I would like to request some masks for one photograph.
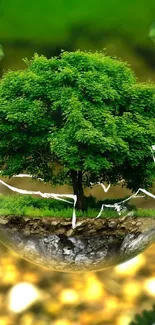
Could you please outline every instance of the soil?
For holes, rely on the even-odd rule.
[[[109,218],[102,219],[82,218],[78,218],[76,228],[72,230],[71,218],[63,219],[65,218],[44,217],[36,218],[21,216],[0,216],[0,226],[9,229],[13,231],[21,231],[19,232],[26,236],[33,235],[48,235],[52,234],[70,236],[74,236],[81,237],[86,234],[87,235],[119,235],[123,235],[127,233],[139,233],[155,228],[155,218],[146,218],[131,217]]]

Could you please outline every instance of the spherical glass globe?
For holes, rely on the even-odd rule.
[[[126,261],[142,251],[155,240],[154,214],[155,195],[150,189],[155,179],[155,159],[154,155],[155,147],[155,121],[154,117],[155,105],[155,86],[149,82],[143,83],[138,80],[134,71],[125,61],[118,59],[114,55],[110,56],[104,52],[78,51],[72,52],[61,51],[60,56],[49,58],[35,54],[32,60],[24,60],[26,66],[24,70],[6,72],[1,81],[0,92],[0,164],[1,176],[12,176],[9,180],[0,179],[3,195],[0,199],[0,219],[1,241],[18,252],[23,257],[34,263],[48,267],[54,270],[71,272],[96,271]],[[60,188],[50,188],[43,182],[49,182],[53,184],[65,184]],[[32,186],[23,182],[27,182],[30,178],[39,179]],[[16,194],[8,198],[6,190]],[[155,34],[151,31],[150,36],[153,40]],[[25,172],[33,175],[19,174]],[[36,196],[40,198],[39,202]]]
[[[153,215],[153,210],[155,201],[152,193],[141,190],[136,194],[129,193],[127,189],[122,188],[122,183],[112,187],[102,184],[91,185],[91,191],[87,189],[86,194],[93,194],[95,192],[99,199],[104,198],[103,203],[97,213],[97,208],[92,217],[85,214],[79,218],[77,210],[73,202],[72,211],[70,208],[70,216],[62,216],[61,209],[59,210],[60,218],[57,210],[57,216],[39,216],[42,211],[33,207],[33,210],[38,216],[23,215],[11,214],[6,215],[5,207],[1,204],[0,219],[0,239],[2,243],[16,252],[23,258],[35,264],[49,268],[52,270],[66,272],[77,272],[96,271],[125,262],[143,251],[155,241],[155,219]],[[1,191],[5,193],[5,205],[8,198],[14,206],[20,205],[20,200],[26,200],[29,207],[29,213],[32,212],[29,205],[32,205],[33,198],[35,203],[40,202],[37,198],[35,189],[39,190],[43,194],[42,201],[47,200],[57,200],[50,197],[50,187],[38,181],[31,181],[24,177],[14,178],[10,181],[2,180],[1,187]],[[63,195],[56,193],[62,199]],[[22,194],[17,192],[22,189]],[[56,192],[60,192],[60,188],[58,188]],[[11,196],[10,193],[18,193]],[[117,192],[117,198],[117,204],[115,196]],[[123,195],[127,197],[122,200]],[[0,196],[1,203],[3,196]],[[48,199],[44,198],[47,194]],[[57,204],[61,204],[60,200]],[[27,194],[30,191],[31,195]],[[32,195],[35,191],[35,196]]]

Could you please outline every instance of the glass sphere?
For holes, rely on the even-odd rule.
[[[73,205],[73,215],[70,217],[45,217],[34,217],[18,215],[3,215],[3,210],[1,207],[0,226],[0,241],[10,248],[17,252],[21,257],[35,264],[49,268],[52,270],[66,272],[77,272],[96,271],[125,262],[143,251],[155,241],[155,218],[151,215],[147,217],[145,213],[148,209],[139,210],[138,207],[146,205],[151,207],[155,204],[154,197],[147,199],[146,193],[142,192],[143,195],[137,196],[132,195],[123,201],[118,199],[118,202],[107,204],[103,204],[100,209],[97,218],[84,216],[80,217],[75,217],[76,210]],[[104,196],[107,198],[112,196],[114,192],[122,189],[120,185],[109,189],[105,188]],[[103,184],[98,184],[95,189],[99,197],[99,191],[103,189]],[[32,188],[39,187],[38,181],[29,183]],[[14,184],[10,188],[6,187],[9,191],[15,189],[16,183],[14,179]],[[20,179],[22,187],[28,186],[28,182],[24,186],[24,180]],[[143,211],[143,215],[138,217],[138,211]],[[46,189],[48,185],[42,185],[42,190]],[[15,201],[16,197],[18,202],[19,196],[13,196]],[[119,192],[120,197],[124,192]],[[7,192],[4,197],[11,193]],[[20,198],[25,196],[20,194]],[[58,194],[62,198],[61,194]]]

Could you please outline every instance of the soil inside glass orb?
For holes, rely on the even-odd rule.
[[[76,228],[72,230],[72,222],[70,218],[57,218],[47,217],[37,218],[17,216],[0,216],[0,240],[8,247],[14,250],[22,257],[35,264],[49,268],[56,271],[71,272],[81,272],[102,270],[102,269],[125,262],[140,253],[155,241],[155,218],[121,217],[99,219],[85,218],[78,218]]]

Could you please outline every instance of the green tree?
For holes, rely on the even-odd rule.
[[[90,185],[90,182],[110,182],[115,185],[119,180],[124,179],[127,187],[133,190],[143,187],[147,189],[151,186],[155,177],[155,170],[151,150],[151,145],[155,144],[155,87],[151,83],[145,84],[137,83],[134,74],[128,65],[115,58],[109,57],[102,53],[89,53],[77,51],[72,53],[62,52],[60,56],[49,59],[37,55],[30,61],[24,60],[28,67],[23,71],[10,72],[5,73],[0,83],[0,167],[4,175],[10,176],[25,171],[37,177],[41,177],[45,180],[57,184],[72,184],[74,192],[78,197],[77,208],[84,209],[84,199],[83,188]]]
[[[144,310],[141,315],[138,315],[138,313],[135,317],[135,320],[130,323],[129,325],[154,325],[155,323],[155,306],[153,306],[152,310]]]

